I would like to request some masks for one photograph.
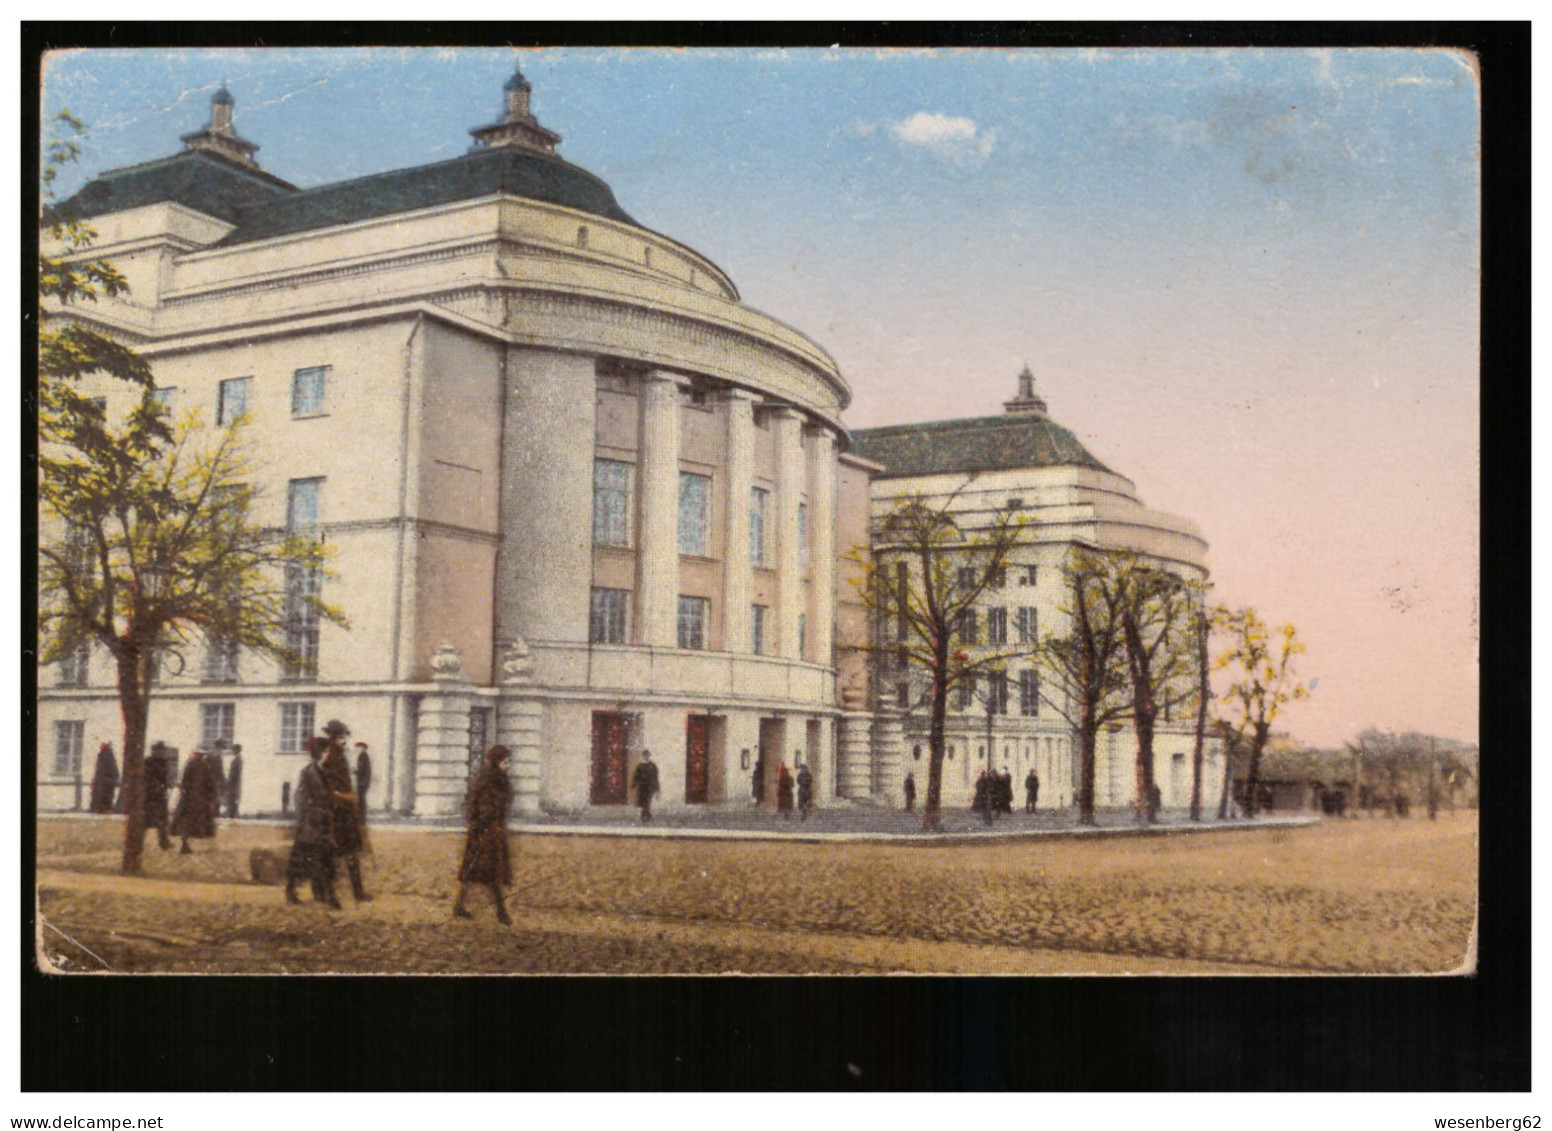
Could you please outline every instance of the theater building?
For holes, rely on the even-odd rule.
[[[863,664],[836,647],[837,630],[866,626],[839,559],[867,541],[870,463],[847,452],[848,386],[826,351],[799,331],[742,304],[735,283],[705,256],[633,219],[601,180],[556,154],[561,138],[534,118],[529,83],[513,75],[497,122],[473,129],[469,153],[440,162],[300,190],[261,169],[224,89],[212,99],[210,120],[173,155],[99,174],[58,209],[97,228],[93,251],[126,274],[132,293],[82,313],[149,359],[166,403],[215,430],[241,415],[260,478],[259,523],[316,531],[336,552],[326,597],[349,615],[349,630],[299,619],[290,627],[317,662],[294,672],[214,646],[161,665],[148,734],[182,750],[244,745],[243,813],[276,812],[304,763],[304,740],[336,717],[372,746],[377,771],[368,807],[389,814],[448,815],[459,811],[472,756],[496,740],[511,746],[519,812],[625,805],[631,769],[647,749],[661,768],[663,808],[750,804],[753,773],[805,760],[814,770],[820,804],[866,799],[893,784],[880,770]],[[44,809],[75,808],[98,741],[119,740],[111,660],[99,650],[39,676],[39,804]],[[125,411],[137,393],[102,381],[109,412]],[[880,749],[898,759],[898,742],[886,726]]]

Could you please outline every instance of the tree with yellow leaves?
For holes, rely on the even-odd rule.
[[[1256,815],[1259,767],[1273,723],[1289,703],[1307,698],[1310,690],[1295,677],[1294,659],[1305,651],[1293,624],[1286,622],[1273,631],[1253,607],[1230,608],[1218,605],[1213,612],[1213,627],[1227,638],[1227,648],[1215,659],[1214,670],[1232,672],[1233,680],[1222,699],[1231,714],[1225,721],[1231,752],[1242,746],[1248,733],[1250,742],[1245,791],[1246,815]],[[1232,760],[1231,756],[1225,758],[1225,787],[1219,817],[1227,817]]]

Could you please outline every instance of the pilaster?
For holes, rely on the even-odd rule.
[[[496,741],[511,751],[509,771],[514,787],[514,812],[523,815],[533,815],[539,812],[542,780],[542,706],[539,690],[534,686],[531,655],[525,642],[519,637],[502,642],[500,657],[500,688],[496,724]]]
[[[679,565],[677,538],[679,462],[680,398],[678,380],[670,374],[654,372],[643,378],[641,436],[638,470],[640,476],[637,602],[638,643],[659,647],[673,647],[677,642],[677,608]]]
[[[809,591],[810,613],[808,618],[809,654],[816,662],[833,668],[832,640],[835,612],[834,602],[835,580],[835,497],[837,470],[834,436],[829,429],[821,426],[810,432],[811,468],[809,518]]]
[[[806,610],[800,569],[799,506],[805,483],[803,451],[801,443],[802,413],[790,407],[771,409],[770,422],[774,440],[776,469],[776,541],[778,596],[776,653],[783,658],[800,659],[798,617]]]
[[[753,478],[753,395],[739,389],[730,389],[724,394],[723,403],[726,427],[726,480],[727,502],[724,547],[723,651],[736,653],[749,653],[751,642],[751,596],[750,519]]]

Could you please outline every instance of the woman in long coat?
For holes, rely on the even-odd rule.
[[[502,888],[513,883],[506,826],[512,799],[512,789],[507,770],[510,752],[506,746],[496,745],[487,751],[482,769],[471,783],[466,800],[467,837],[458,876],[460,884],[453,911],[457,917],[472,918],[465,905],[468,886],[476,884],[488,887],[492,894],[500,923],[511,925]]]
[[[91,783],[89,811],[93,813],[104,814],[112,812],[119,779],[119,770],[111,743],[104,742],[100,746]]]
[[[790,819],[793,803],[794,780],[785,762],[780,765],[777,786],[777,807],[784,819]]]
[[[220,791],[218,783],[210,762],[201,751],[195,750],[185,768],[180,785],[180,798],[172,819],[171,834],[182,838],[181,854],[190,854],[189,839],[209,839],[215,836]]]
[[[319,764],[326,746],[324,738],[311,738],[308,743],[309,763],[301,772],[295,792],[297,819],[294,840],[287,867],[286,900],[292,904],[301,903],[295,887],[300,879],[309,881],[315,901],[325,902],[334,910],[340,909],[334,886],[335,869],[332,849],[333,837],[332,811],[328,788],[323,779]]]

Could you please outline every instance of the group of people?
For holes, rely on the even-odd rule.
[[[971,806],[972,811],[979,813],[985,823],[990,824],[1002,813],[1011,813],[1014,797],[1013,785],[1010,772],[1005,766],[1001,774],[983,769],[977,778]],[[1034,813],[1037,809],[1040,779],[1032,768],[1025,779],[1025,813]],[[903,783],[904,807],[906,811],[913,811],[917,793],[914,772],[907,772]]]
[[[363,885],[360,858],[368,849],[364,799],[371,784],[372,768],[368,746],[362,742],[355,743],[356,758],[353,775],[347,748],[350,729],[340,720],[329,720],[322,736],[308,739],[309,764],[301,771],[295,793],[297,816],[294,840],[287,867],[285,897],[289,904],[301,903],[296,887],[300,881],[308,881],[315,901],[326,902],[333,910],[341,907],[335,892],[336,867],[343,861],[357,905],[372,900]]]
[[[814,807],[814,779],[810,769],[806,763],[799,761],[795,776],[784,761],[779,765],[776,777],[776,808],[784,819],[790,819],[795,806],[802,821],[807,819]],[[762,756],[755,761],[752,777],[752,797],[755,807],[764,803],[766,785],[766,764]]]
[[[160,849],[169,850],[174,837],[181,839],[180,854],[191,854],[190,839],[213,839],[223,804],[228,818],[236,817],[242,781],[242,746],[233,746],[230,764],[223,772],[221,755],[197,749],[192,752],[179,781],[179,798],[175,808],[169,807],[173,753],[164,741],[154,743],[144,764],[142,803],[145,830],[155,829]],[[121,790],[116,806],[108,800],[112,787],[104,784],[110,776],[118,786],[118,771],[109,743],[101,746],[92,791],[92,811],[102,813],[123,810],[126,790]]]

